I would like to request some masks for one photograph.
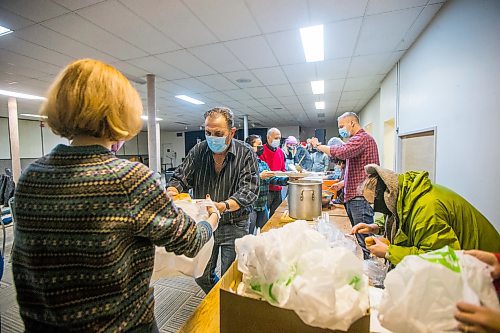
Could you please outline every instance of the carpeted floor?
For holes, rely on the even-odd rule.
[[[203,291],[196,285],[194,279],[186,277],[173,277],[175,278],[161,279],[154,283],[155,293],[155,316],[161,333],[167,333],[176,332],[180,328],[193,312],[205,295]],[[12,228],[8,228],[7,231],[6,265],[4,271],[4,275],[0,284],[0,332],[5,333],[12,333],[23,332],[24,327],[21,319],[19,315],[19,309],[16,300],[16,295],[13,283],[11,265],[8,261],[12,242]]]

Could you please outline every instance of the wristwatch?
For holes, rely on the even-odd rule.
[[[226,201],[224,201],[225,206],[226,208],[224,212],[229,212],[230,208],[230,206],[228,202]]]

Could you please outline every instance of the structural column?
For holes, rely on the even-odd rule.
[[[18,117],[17,112],[17,100],[13,97],[8,97],[8,107],[9,129],[10,146],[11,156],[12,169],[13,175],[13,179],[16,184],[17,185],[21,172],[20,154],[19,145]]]
[[[161,172],[160,161],[160,134],[159,125],[156,121],[156,109],[155,86],[155,75],[151,74],[147,74],[147,114],[148,118],[147,122],[148,136],[148,146],[149,164],[149,168],[156,172]]]
[[[244,115],[243,119],[244,123],[243,122],[244,130],[244,138],[245,140],[248,136],[248,115]]]

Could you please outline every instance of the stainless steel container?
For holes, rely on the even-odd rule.
[[[289,216],[295,219],[312,220],[321,215],[322,205],[322,182],[318,180],[294,180],[288,182],[288,202]]]

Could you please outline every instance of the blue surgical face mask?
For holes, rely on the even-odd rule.
[[[348,131],[346,131],[348,130],[344,128],[340,128],[339,131],[339,135],[343,138],[348,138],[350,135]]]
[[[227,136],[221,137],[211,136],[207,136],[206,134],[206,137],[207,143],[210,149],[215,153],[221,153],[225,151],[227,149],[228,145],[226,142]]]
[[[280,139],[276,139],[272,141],[271,144],[272,147],[275,148],[279,147],[280,143]]]
[[[341,176],[342,170],[340,166],[336,165],[334,167],[334,174],[333,172],[335,179],[339,179]]]

